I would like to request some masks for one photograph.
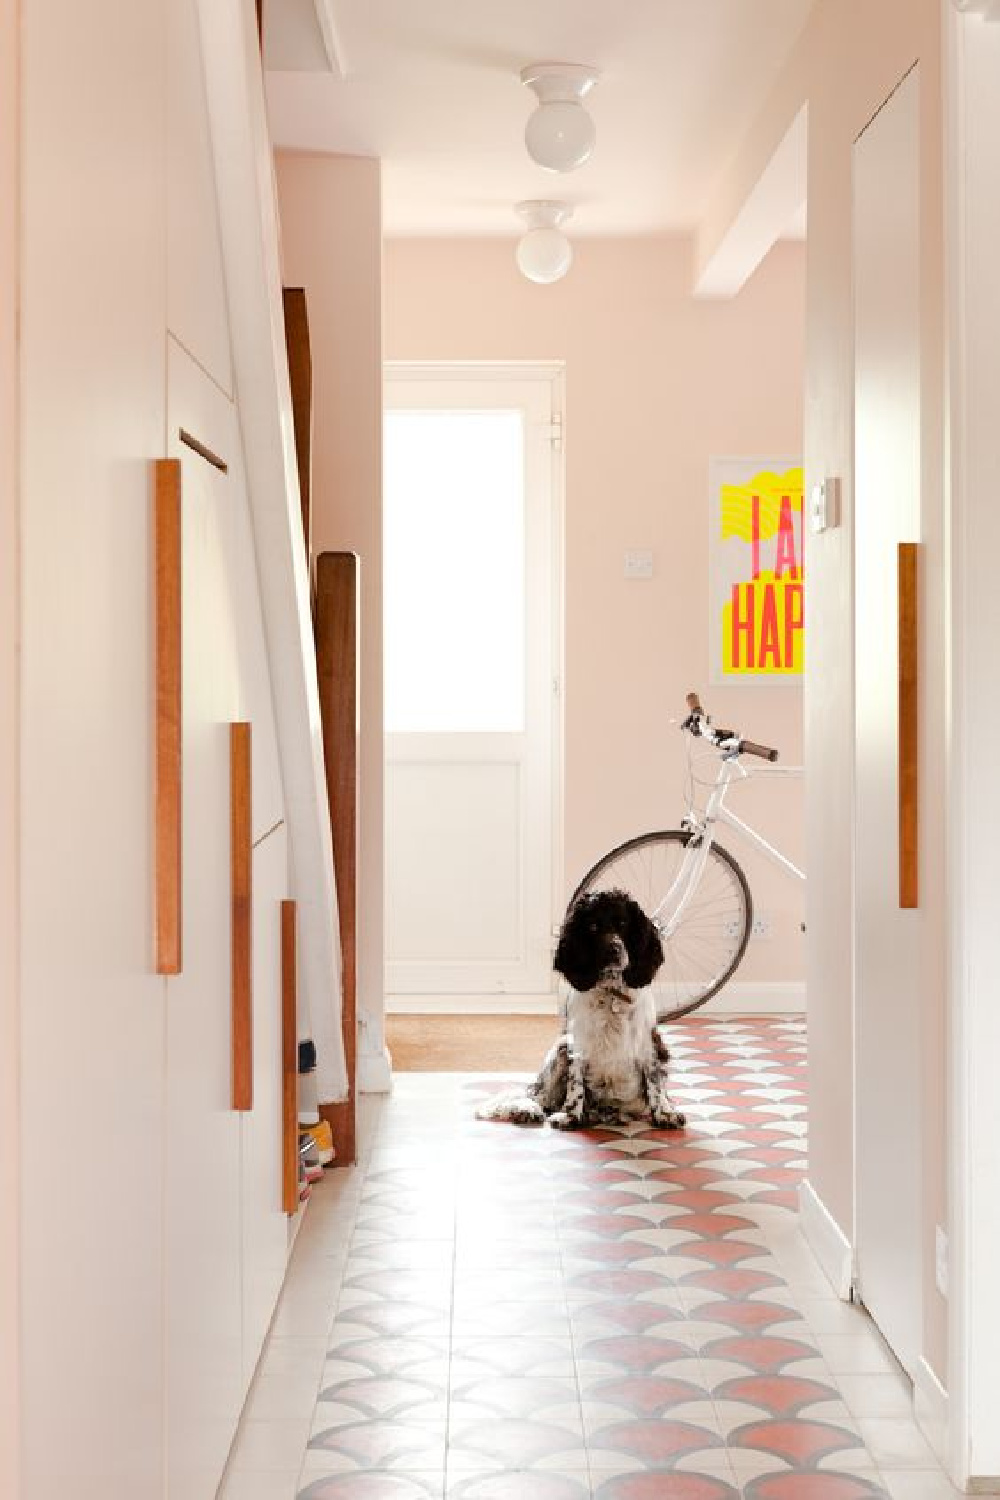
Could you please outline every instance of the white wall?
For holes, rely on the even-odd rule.
[[[16,321],[18,290],[18,0],[0,0],[0,831],[0,1030],[0,1202],[5,1206],[0,1218],[0,1495],[17,1496],[19,1479],[18,1380],[19,1095],[18,975],[19,945],[19,827],[18,804],[19,689],[18,656],[19,624],[18,414]]]
[[[545,360],[565,362],[565,826],[564,899],[600,853],[636,832],[677,825],[683,812],[684,743],[672,720],[683,718],[685,692],[698,687],[716,720],[778,747],[787,764],[801,763],[801,687],[797,684],[709,687],[708,472],[712,455],[797,453],[801,451],[804,297],[802,248],[780,245],[733,302],[706,302],[692,297],[690,241],[652,238],[640,240],[580,240],[571,273],[559,284],[539,288],[519,275],[509,241],[390,241],[386,247],[386,356],[396,360]],[[757,986],[802,980],[801,888],[731,838],[734,854],[745,860],[755,903],[772,917],[772,939],[752,946],[738,977]],[[802,846],[802,785],[792,782],[741,788],[731,805],[797,858]],[[623,552],[636,546],[653,548],[656,574],[649,583],[623,580]]]
[[[920,694],[922,972],[927,976],[927,1007],[912,1018],[921,1035],[925,1086],[918,1151],[923,1165],[924,1354],[937,1374],[944,1374],[947,1306],[934,1286],[934,1229],[946,1216],[945,1151],[946,984],[944,927],[946,694],[944,509],[942,500],[943,362],[941,0],[818,0],[800,40],[712,199],[699,244],[699,262],[706,265],[800,110],[809,104],[805,445],[807,484],[831,474],[843,479],[843,524],[811,541],[807,617],[810,662],[805,691],[806,750],[809,776],[806,814],[810,1090],[810,1182],[849,1241],[854,1239],[854,1082],[852,818],[854,607],[853,405],[852,143],[917,59],[921,68],[920,161],[920,302],[922,434],[921,468],[923,565]]]

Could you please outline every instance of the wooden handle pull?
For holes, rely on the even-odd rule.
[[[898,786],[899,808],[899,907],[905,910],[918,907],[919,826],[918,813],[919,794],[918,757],[918,662],[919,621],[918,600],[918,543],[901,543],[898,547]]]
[[[157,460],[154,466],[153,524],[154,544],[155,725],[154,732],[154,960],[157,974],[172,975],[182,972],[182,517],[181,465],[177,460]]]
[[[249,1112],[253,1106],[253,1010],[252,935],[253,913],[252,872],[252,726],[244,721],[230,724],[231,895],[231,999],[232,1021],[232,1109]]]
[[[286,1214],[294,1214],[299,1207],[298,1163],[297,1037],[296,903],[290,899],[281,902],[281,1035],[282,1057],[282,1191],[283,1209]]]

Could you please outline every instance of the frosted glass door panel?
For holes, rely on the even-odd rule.
[[[525,718],[524,420],[520,411],[390,411],[386,413],[384,488],[385,699],[387,732],[522,732]]]

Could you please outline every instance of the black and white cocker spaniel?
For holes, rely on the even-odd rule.
[[[668,1053],[658,1031],[650,985],[664,959],[659,933],[637,902],[620,890],[583,895],[572,904],[562,926],[553,966],[572,986],[567,1007],[567,1030],[550,1049],[534,1082],[525,1091],[501,1095],[478,1109],[478,1118],[539,1125],[547,1118],[555,1128],[572,1129],[595,1124],[621,1123],[648,1116],[655,1128],[680,1129],[686,1121],[671,1102],[666,1089]]]

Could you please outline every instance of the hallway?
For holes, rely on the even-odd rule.
[[[938,1500],[955,1494],[911,1419],[909,1391],[864,1314],[836,1300],[798,1232],[794,1208],[806,1147],[805,1037],[801,1019],[688,1020],[670,1030],[676,1096],[688,1113],[688,1129],[675,1138],[637,1127],[569,1136],[476,1122],[476,1101],[510,1080],[451,1074],[403,1074],[388,1099],[366,1099],[364,1167],[329,1175],[313,1196],[222,1493],[227,1500],[430,1500],[444,1495],[469,1500],[849,1500]]]

